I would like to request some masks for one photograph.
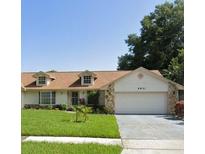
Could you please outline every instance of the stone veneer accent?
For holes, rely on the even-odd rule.
[[[168,113],[171,114],[175,114],[175,105],[177,101],[177,96],[178,90],[174,84],[170,83],[168,85]]]
[[[108,85],[107,89],[105,91],[105,106],[106,110],[110,113],[114,113],[114,84],[109,84],[111,85]]]

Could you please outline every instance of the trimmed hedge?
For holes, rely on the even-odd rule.
[[[24,107],[24,109],[49,109],[47,110],[56,109],[63,110],[67,110],[67,105],[65,104],[57,104],[49,105],[35,104],[25,104]]]
[[[56,104],[50,105],[34,104],[25,104],[24,107],[24,109],[39,109],[54,110],[61,110],[74,111],[74,109],[71,105],[69,108],[66,104]],[[109,114],[109,113],[106,109],[104,105],[95,105],[97,106],[89,105],[85,105],[92,108],[92,113],[99,114]]]

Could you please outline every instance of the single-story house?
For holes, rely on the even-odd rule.
[[[26,104],[43,104],[41,105],[50,104],[66,104],[70,106],[75,105],[79,103],[79,99],[84,99],[86,104],[88,103],[87,98],[88,94],[93,91],[99,91],[99,104],[104,106],[111,112],[119,114],[172,114],[174,111],[174,107],[175,103],[178,99],[179,91],[183,91],[183,86],[175,82],[169,80],[163,77],[161,73],[157,70],[149,70],[142,67],[132,71],[88,71],[88,70],[80,72],[22,72],[22,84],[21,88],[22,94],[22,107]]]

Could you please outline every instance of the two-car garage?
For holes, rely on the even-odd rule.
[[[115,89],[114,98],[115,102],[114,105],[115,113],[120,114],[167,114],[168,112],[168,83],[160,78],[160,76],[158,79],[157,75],[141,70],[137,70],[116,81],[114,84],[114,91]]]
[[[115,94],[115,113],[126,114],[167,114],[167,93],[165,92],[138,92],[130,93],[132,92],[126,93],[121,92]]]

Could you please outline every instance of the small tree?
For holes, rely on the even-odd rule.
[[[78,122],[80,112],[80,108],[77,106],[73,106],[73,108],[75,112],[75,122]]]
[[[88,119],[88,113],[91,113],[92,112],[92,108],[91,107],[83,106],[81,109],[81,111],[83,115],[84,121],[87,121]]]
[[[91,113],[92,112],[92,108],[90,107],[88,107],[84,105],[80,105],[78,106],[74,106],[75,116],[75,122],[80,122],[81,121],[80,118],[82,115],[83,119],[84,122],[88,120],[88,113]]]

